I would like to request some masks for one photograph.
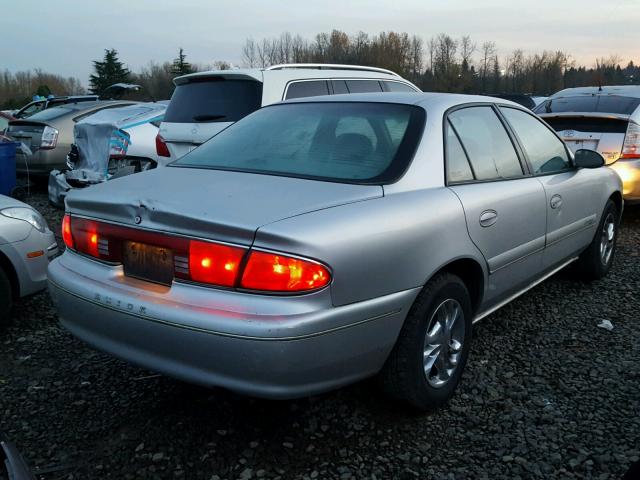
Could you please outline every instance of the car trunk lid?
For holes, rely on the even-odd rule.
[[[16,120],[10,122],[6,134],[15,139],[15,141],[21,142],[33,152],[37,151],[40,147],[42,142],[42,135],[44,130],[47,125],[43,123],[25,120]]]
[[[313,211],[383,196],[382,187],[377,185],[357,185],[301,179],[286,177],[204,169],[169,167],[146,172],[93,186],[89,189],[74,191],[67,196],[67,208],[72,214],[90,217],[136,227],[245,245],[250,245],[253,241],[255,232],[259,227],[283,219]]]

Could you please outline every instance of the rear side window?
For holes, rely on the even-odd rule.
[[[446,168],[447,180],[450,182],[457,182],[472,181],[474,177],[466,155],[458,137],[448,120],[445,127],[446,129]]]
[[[207,78],[202,80],[196,80],[176,86],[164,118],[164,122],[183,123],[214,122],[234,122],[260,108],[262,93],[262,82],[247,80],[232,80],[221,78]]]
[[[542,174],[556,172],[565,170],[571,167],[567,153],[563,142],[559,139],[540,121],[532,115],[522,111],[512,108],[502,107],[501,110],[509,123],[512,127],[521,143],[533,168],[534,174]]]
[[[327,82],[323,80],[324,81],[304,81],[291,83],[288,87],[286,95],[286,99],[317,96],[323,96],[329,94]]]
[[[382,90],[380,84],[377,80],[347,80],[346,82],[349,93],[360,93],[381,92]]]
[[[388,81],[382,81],[382,86],[383,84],[384,91],[391,92],[411,92],[415,93],[417,91],[408,85],[400,82]]]
[[[333,93],[336,94],[345,94],[349,93],[349,91],[344,80],[332,80]]]
[[[477,107],[469,107],[454,111],[448,117],[468,155],[469,159],[477,180],[486,180],[517,177],[522,175],[523,171],[516,152],[504,126],[490,106],[481,106]]]
[[[411,105],[397,104],[350,102],[302,102],[281,104],[263,108],[219,133],[203,145],[170,165],[178,167],[207,168],[353,183],[378,184],[393,182],[405,171],[421,138],[426,114],[423,109]],[[388,128],[393,125],[393,134]]]
[[[591,112],[630,115],[640,106],[640,98],[611,95],[581,95],[583,96],[564,97],[549,99],[537,106],[534,110],[537,114],[571,112]]]

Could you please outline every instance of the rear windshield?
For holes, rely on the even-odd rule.
[[[537,106],[533,112],[540,114],[551,113],[574,112],[592,112],[631,115],[637,108],[640,104],[640,98],[608,95],[595,95],[591,96],[585,95],[584,96],[564,97],[549,99]]]
[[[30,121],[49,121],[68,114],[72,113],[74,110],[66,107],[61,106],[57,107],[54,107],[43,110],[28,117]]]
[[[629,121],[624,120],[608,118],[578,117],[567,117],[563,116],[559,117],[545,118],[544,120],[556,131],[574,130],[582,132],[611,133],[626,133]]]
[[[176,87],[165,115],[164,121],[176,123],[223,122],[234,122],[258,109],[261,105],[262,83],[257,81],[245,80],[230,80],[222,78],[207,78],[202,80],[194,80]]]
[[[376,184],[393,182],[402,175],[410,162],[420,139],[426,115],[423,109],[411,105],[378,103],[344,102],[305,102],[266,107],[224,130],[197,149],[173,163],[172,166],[207,168],[287,176],[353,183]]]

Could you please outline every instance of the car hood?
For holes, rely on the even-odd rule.
[[[26,204],[8,196],[2,195],[0,195],[0,210],[5,208],[12,207],[24,207],[31,208],[30,206]]]
[[[167,167],[109,181],[86,189],[70,192],[66,198],[67,210],[72,214],[90,217],[132,226],[248,245],[253,242],[255,232],[259,227],[286,218],[340,205],[380,197],[384,194],[382,187],[377,185],[354,185],[277,176],[193,168]]]

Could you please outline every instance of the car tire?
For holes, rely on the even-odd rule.
[[[606,204],[599,224],[597,230],[591,243],[587,248],[580,256],[577,265],[581,275],[581,278],[590,281],[597,280],[605,276],[610,269],[614,259],[618,234],[619,214],[618,210],[615,204],[612,200],[608,200]]]
[[[12,305],[12,296],[13,294],[10,282],[7,276],[2,268],[0,266],[0,328],[6,326],[9,322],[9,313],[11,309]]]
[[[441,273],[429,281],[420,293],[409,311],[396,343],[379,376],[380,383],[384,391],[394,398],[407,403],[421,410],[431,410],[446,404],[453,395],[469,355],[472,325],[472,308],[469,293],[463,281],[458,277],[449,273]]]

